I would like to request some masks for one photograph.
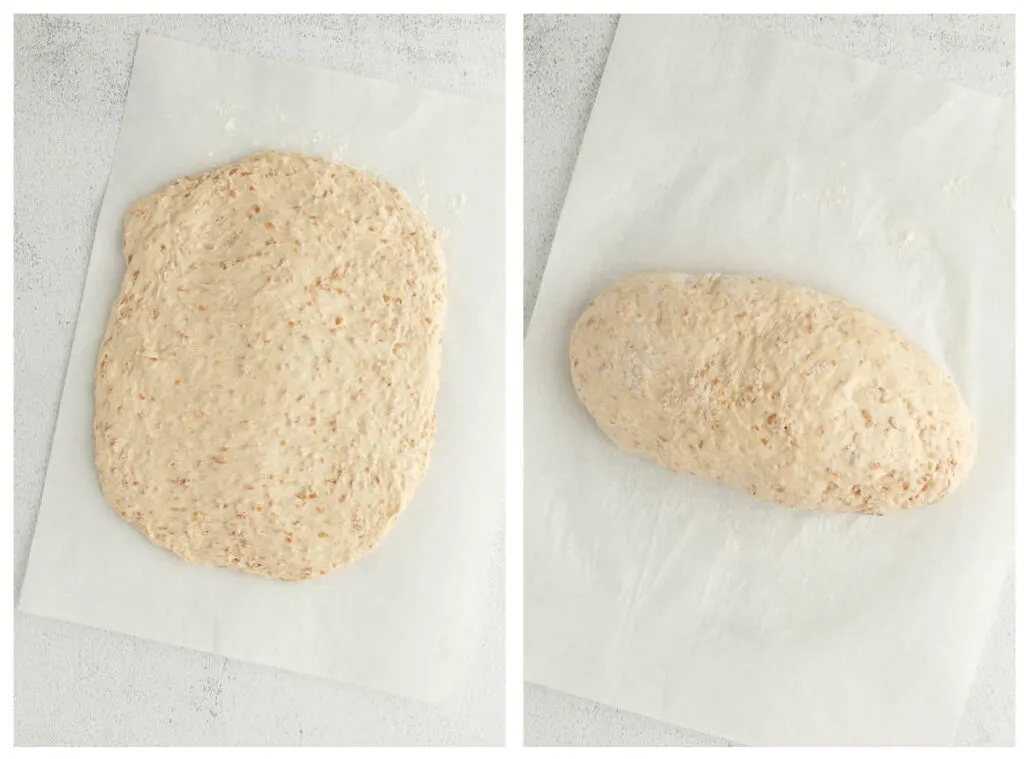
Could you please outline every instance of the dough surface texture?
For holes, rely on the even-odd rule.
[[[651,273],[634,275],[609,287],[592,301],[573,328],[570,351],[571,378],[580,399],[601,430],[621,449],[648,457],[669,469],[719,481],[772,502],[792,507],[877,514],[934,503],[961,484],[974,464],[976,445],[973,422],[959,390],[928,355],[871,314],[839,298],[783,282],[734,276]]]
[[[286,581],[323,575],[357,560],[377,545],[411,497],[426,471],[435,435],[434,409],[439,383],[446,280],[443,254],[432,226],[393,185],[340,164],[299,155],[268,151],[206,173],[184,178],[130,206],[123,232],[126,275],[108,322],[96,369],[94,435],[96,464],[105,500],[153,543],[192,563],[222,565]]]

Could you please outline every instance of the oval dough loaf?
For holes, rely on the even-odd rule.
[[[96,374],[94,436],[99,479],[106,501],[153,542],[191,562],[229,566],[275,578],[295,580],[326,574],[359,558],[379,542],[424,476],[434,438],[434,410],[439,381],[445,278],[443,255],[431,225],[396,188],[376,178],[322,159],[272,152],[180,181],[135,203],[125,216],[124,245],[127,270],[102,343]]]
[[[872,315],[840,299],[783,282],[732,276],[655,273],[632,276],[610,287],[593,300],[575,325],[570,343],[571,376],[578,395],[602,431],[622,449],[646,456],[673,470],[717,480],[767,500],[794,507],[876,514],[933,503],[963,482],[973,464],[976,446],[972,420],[958,389],[926,354]]]

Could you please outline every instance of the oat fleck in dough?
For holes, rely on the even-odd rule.
[[[578,320],[571,337],[570,367],[574,388],[599,427],[619,448],[644,455],[670,469],[717,480],[772,502],[793,507],[877,514],[933,503],[964,482],[975,460],[976,442],[970,413],[956,386],[925,353],[874,316],[838,298],[783,282],[734,276],[656,273],[637,275],[618,282],[596,297]]]
[[[352,563],[379,543],[424,476],[434,439],[446,287],[444,259],[435,231],[402,193],[388,183],[340,164],[298,155],[268,151],[220,169],[185,178],[135,203],[127,213],[123,238],[127,271],[109,320],[96,371],[94,433],[98,474],[106,501],[153,542],[194,563],[224,565],[274,578],[299,581]]]

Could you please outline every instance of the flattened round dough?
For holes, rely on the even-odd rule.
[[[125,219],[124,244],[127,272],[107,326],[96,371],[94,433],[98,474],[106,501],[153,542],[190,562],[230,566],[274,578],[299,581],[349,564],[376,546],[412,495],[426,470],[434,437],[445,299],[445,266],[437,234],[403,194],[388,183],[345,166],[306,156],[269,152],[200,175],[185,178],[133,204]]]

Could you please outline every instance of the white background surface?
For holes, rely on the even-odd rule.
[[[526,32],[526,254],[527,291],[525,299],[527,319],[531,312],[572,169],[614,30],[614,18],[554,18],[528,18]],[[972,86],[992,94],[1005,95],[1012,91],[1012,22],[1001,19],[837,19],[807,18],[749,18],[747,22],[761,31],[774,32],[881,63]],[[526,744],[653,744],[728,745],[723,741],[532,685],[526,685]],[[1000,611],[957,740],[963,744],[1007,745],[1013,741],[1013,585],[1007,583]]]
[[[15,591],[22,579],[97,212],[111,162],[138,31],[143,30],[238,52],[296,61],[478,97],[501,97],[503,36],[501,19],[353,18],[96,17],[75,19],[20,17],[15,29],[15,342],[15,424],[16,436]],[[447,707],[433,707],[302,676],[22,614],[15,613],[15,744],[347,744],[498,743],[502,732],[501,542],[495,548],[486,597],[487,620],[471,683],[459,702]]]

